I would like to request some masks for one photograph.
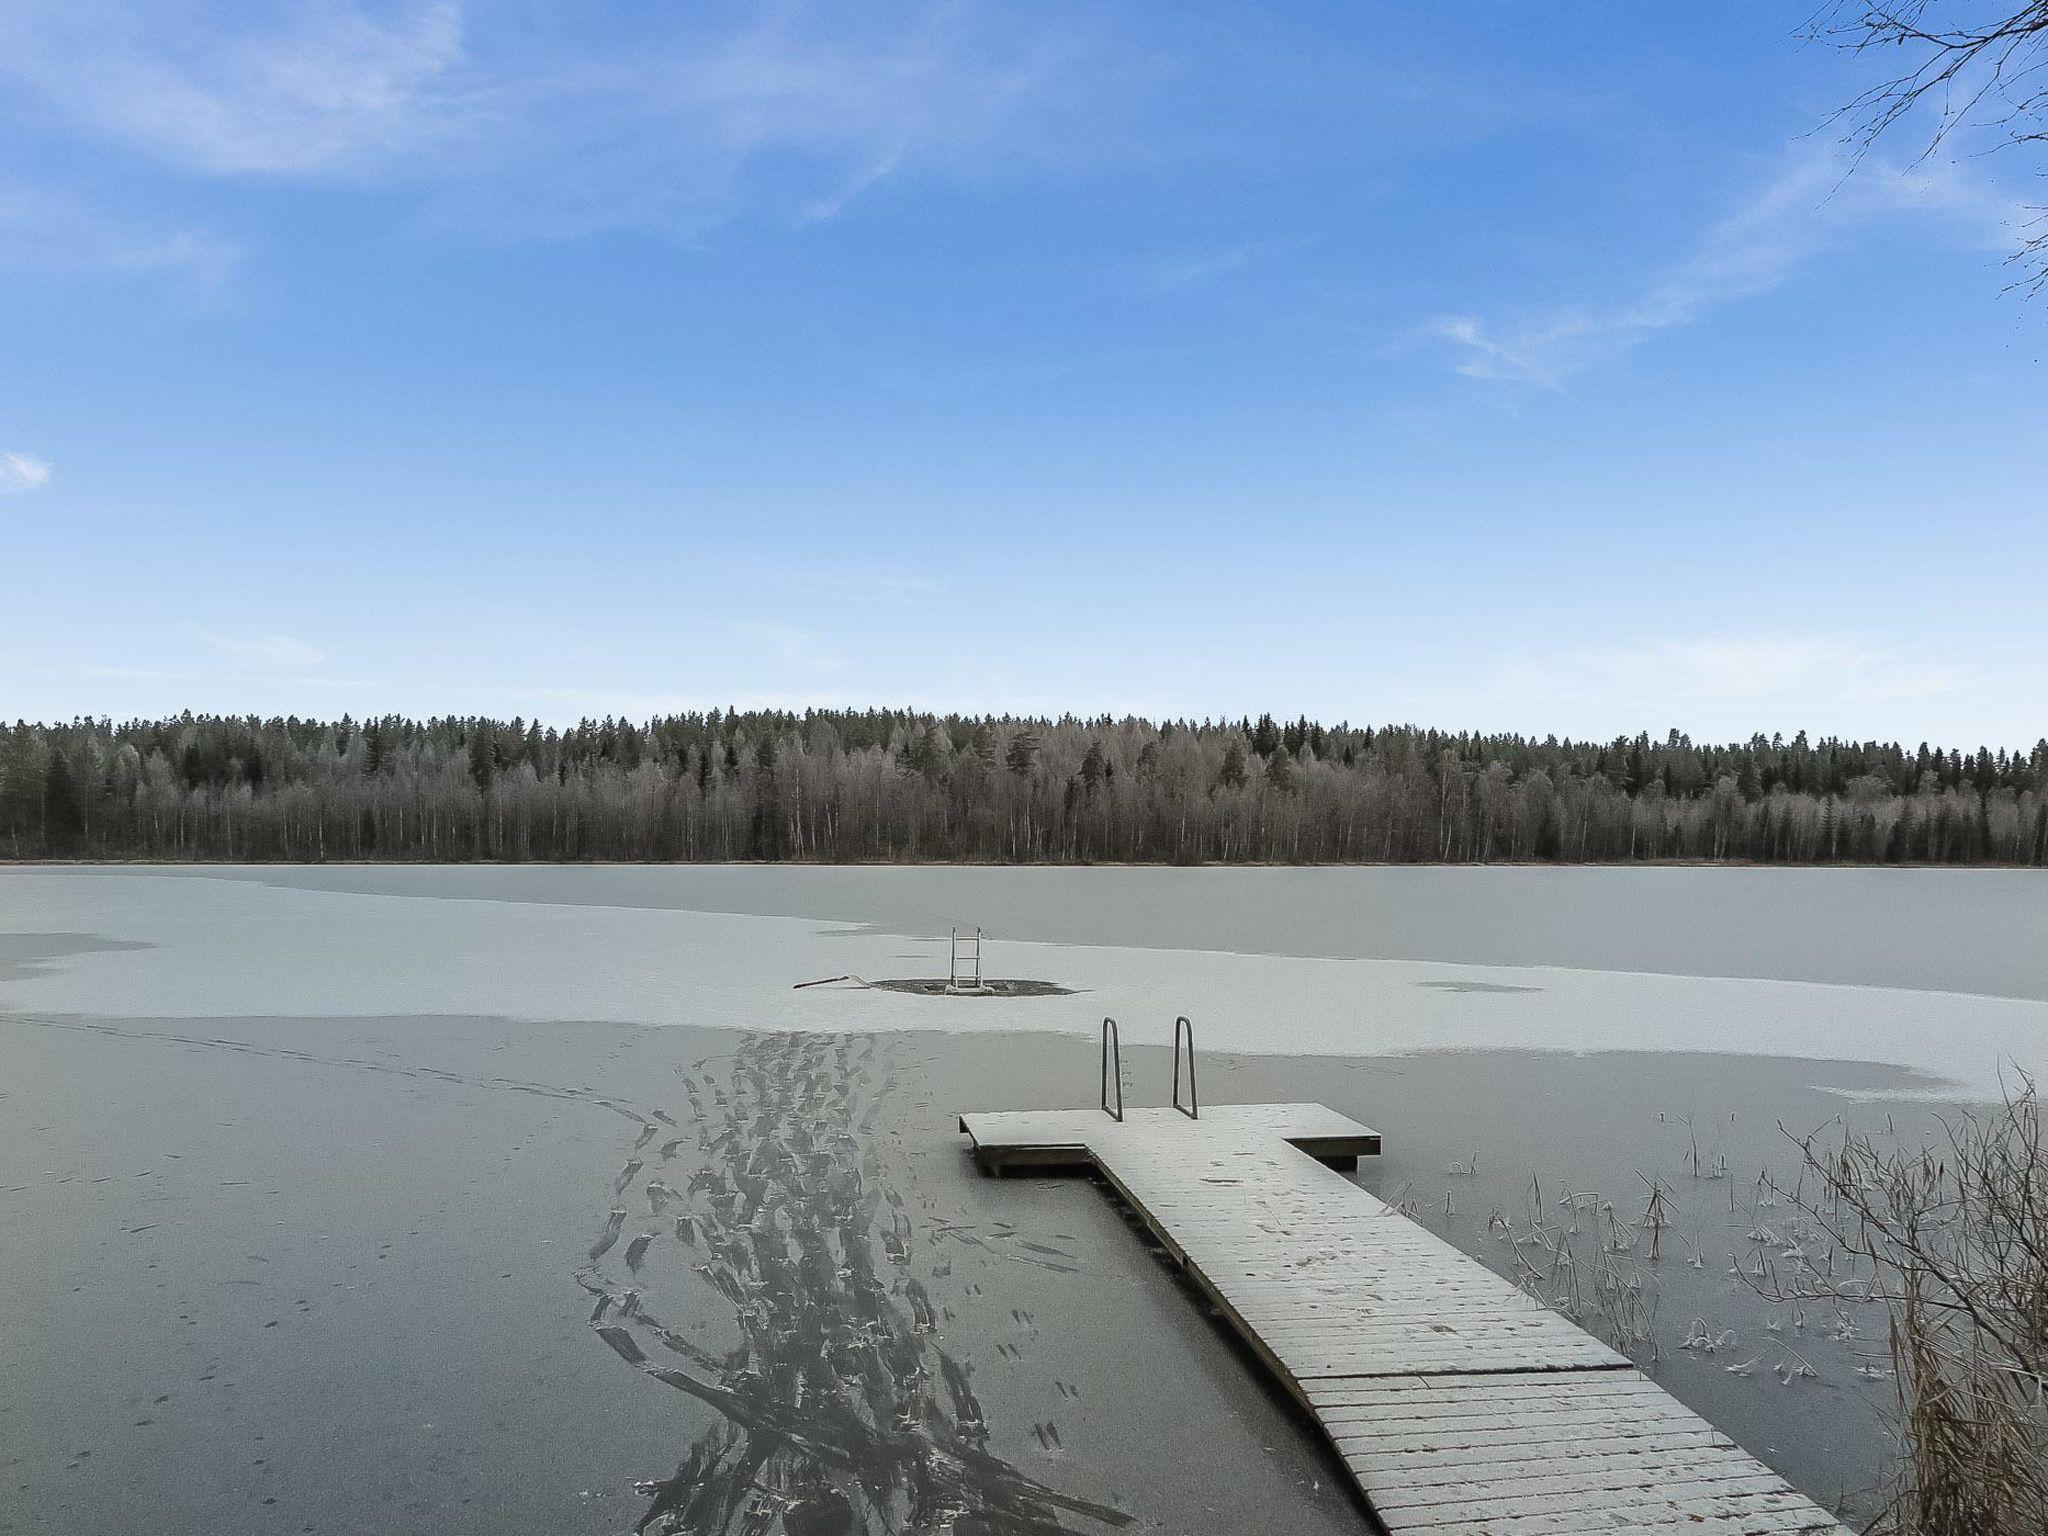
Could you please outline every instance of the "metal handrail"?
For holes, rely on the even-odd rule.
[[[1113,1018],[1104,1017],[1102,1034],[1101,1108],[1120,1123],[1124,1117],[1120,1048],[1120,1042],[1116,1023]],[[1110,1109],[1110,1083],[1112,1079],[1112,1060],[1114,1064],[1114,1078],[1116,1093],[1115,1109]]]
[[[1175,1023],[1174,1053],[1174,1077],[1172,1099],[1173,1107],[1179,1109],[1191,1119],[1199,1118],[1192,1025],[1187,1016],[1178,1016]],[[1188,1103],[1182,1105],[1180,1092],[1181,1060],[1181,1042],[1184,1031],[1186,1037],[1187,1054]]]

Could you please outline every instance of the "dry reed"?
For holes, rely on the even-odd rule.
[[[1839,1142],[1799,1137],[1806,1173],[1793,1200],[1804,1221],[1791,1280],[1771,1268],[1768,1281],[1780,1298],[1888,1302],[1900,1454],[1883,1527],[1904,1536],[2038,1536],[2048,1528],[2048,1177],[2035,1083],[2023,1077],[1998,1110],[1947,1121],[1942,1145],[1900,1152],[1845,1130]],[[1838,1279],[1841,1255],[1854,1256],[1856,1274]],[[1825,1269],[1809,1252],[1825,1244]]]

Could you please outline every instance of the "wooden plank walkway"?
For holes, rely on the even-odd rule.
[[[1378,1134],[1318,1104],[1204,1106],[1198,1120],[1171,1109],[1130,1109],[1121,1123],[1099,1110],[966,1114],[959,1123],[987,1170],[1092,1165],[1121,1194],[1327,1436],[1383,1526],[1395,1536],[1562,1536],[1629,1531],[1755,1536],[1842,1532],[1833,1518],[1644,1376],[1624,1357],[1316,1159],[1349,1162],[1379,1152]]]

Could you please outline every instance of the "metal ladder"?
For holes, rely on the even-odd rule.
[[[1187,1016],[1178,1016],[1175,1022],[1172,1106],[1191,1119],[1199,1119],[1199,1108],[1192,1026]],[[1124,1116],[1119,1031],[1114,1018],[1105,1016],[1102,1022],[1100,1081],[1100,1108],[1120,1123]],[[1185,1039],[1187,1096],[1183,1103],[1181,1089],[1183,1040]],[[1114,1087],[1114,1107],[1111,1096],[1112,1083]]]
[[[982,947],[983,931],[978,925],[966,931],[958,924],[952,926],[948,985],[949,989],[980,989],[984,986],[982,970]]]

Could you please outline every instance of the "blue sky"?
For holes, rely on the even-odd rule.
[[[1803,8],[1370,4],[579,5],[542,0],[10,1],[0,18],[0,714],[519,712],[549,720],[718,705],[888,703],[968,710],[1298,715],[1599,736],[1676,726],[1707,738],[1793,730],[2025,746],[2048,730],[2039,654],[2048,540],[2048,303],[2003,295],[2016,228],[2047,195],[2035,164],[1966,139],[1921,162],[1911,127],[1851,168],[1827,118],[1877,67],[1798,39]]]

